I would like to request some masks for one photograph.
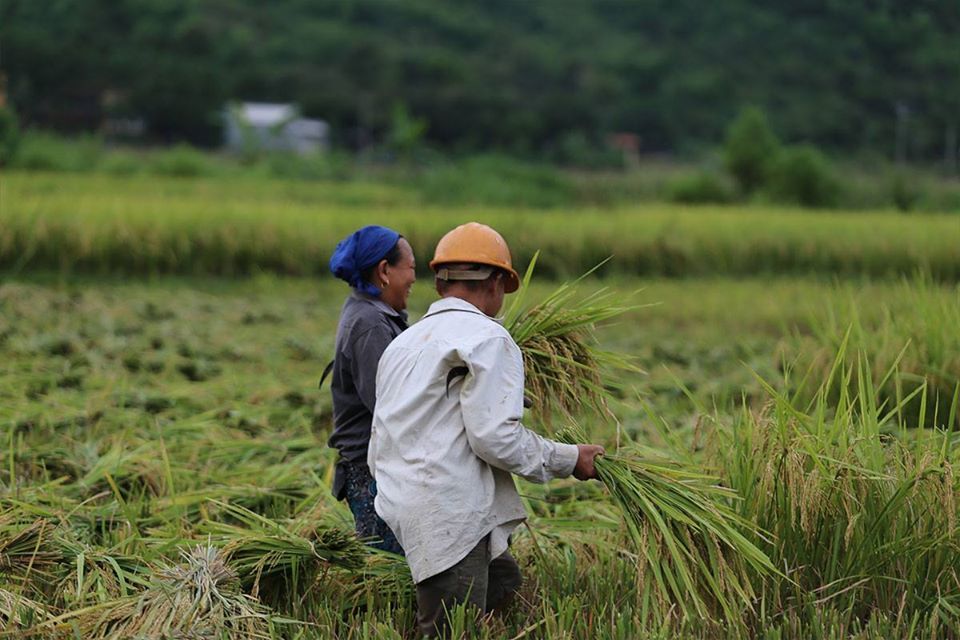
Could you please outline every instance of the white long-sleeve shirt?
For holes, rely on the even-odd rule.
[[[397,337],[386,349],[378,365],[375,408],[367,461],[377,486],[375,509],[396,535],[405,552],[414,581],[418,583],[449,568],[464,558],[489,532],[491,558],[506,551],[509,533],[527,517],[511,474],[536,482],[571,475],[578,457],[578,446],[549,441],[522,426],[524,372],[521,352],[505,328],[470,303],[451,296],[435,302],[422,319]],[[467,374],[447,382],[451,369],[466,366]]]

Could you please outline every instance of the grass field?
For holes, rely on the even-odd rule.
[[[597,331],[600,346],[625,356],[643,373],[605,374],[613,416],[582,415],[576,420],[592,439],[663,473],[722,489],[724,507],[743,519],[744,533],[781,573],[755,572],[727,549],[687,546],[721,570],[690,582],[699,595],[695,615],[665,578],[676,559],[653,528],[632,529],[604,485],[566,480],[543,486],[519,483],[532,519],[513,539],[526,581],[517,605],[503,617],[479,622],[462,610],[452,612],[457,636],[486,638],[960,638],[960,529],[956,521],[960,370],[960,222],[956,216],[801,211],[765,208],[686,208],[649,204],[598,210],[445,207],[420,201],[401,187],[351,183],[8,172],[0,180],[0,464],[0,629],[10,637],[69,638],[133,637],[412,638],[414,609],[408,571],[396,558],[372,553],[351,536],[351,514],[329,495],[335,454],[324,445],[331,428],[331,396],[316,383],[332,352],[337,316],[347,288],[324,273],[335,240],[364,223],[388,223],[409,236],[423,268],[440,234],[465,219],[484,219],[506,234],[520,266],[541,250],[531,301],[612,254],[613,259],[580,287],[586,293],[608,286],[617,302],[637,307]],[[409,302],[414,320],[434,298],[429,278],[421,277]],[[568,422],[557,417],[527,425],[553,435]]]
[[[8,281],[0,288],[2,371],[0,394],[6,446],[1,472],[0,617],[10,632],[32,628],[45,637],[95,637],[130,621],[122,613],[159,589],[176,589],[182,572],[203,562],[183,552],[202,544],[224,550],[238,576],[237,594],[257,585],[253,628],[267,636],[291,638],[412,637],[413,610],[404,567],[387,558],[370,556],[335,533],[350,530],[350,514],[328,496],[334,455],[323,444],[330,427],[330,395],[315,384],[332,351],[334,324],[346,286],[328,279],[160,279],[147,283],[51,275]],[[950,470],[956,461],[952,438],[904,430],[899,448],[886,443],[899,429],[895,415],[833,395],[809,406],[762,387],[753,371],[781,390],[783,353],[815,339],[832,310],[857,309],[862,327],[883,327],[888,309],[902,309],[905,290],[920,291],[911,281],[831,284],[805,278],[674,280],[617,278],[586,283],[586,291],[606,284],[642,307],[599,333],[603,346],[633,355],[647,373],[620,380],[614,409],[622,427],[588,418],[581,425],[612,450],[630,439],[678,460],[694,460],[745,497],[733,506],[776,536],[759,542],[788,578],[756,580],[756,599],[734,619],[682,620],[635,560],[616,512],[598,484],[563,481],[543,487],[521,483],[533,520],[514,542],[527,581],[519,604],[507,617],[478,625],[460,611],[458,625],[468,637],[630,638],[635,637],[952,637],[958,626],[957,529],[948,508],[960,490]],[[957,287],[929,284],[922,297],[955,313],[960,306]],[[433,299],[428,282],[420,282],[410,303],[414,317]],[[276,565],[255,565],[271,548],[278,553]],[[554,286],[544,281],[531,294],[540,297]],[[905,530],[904,509],[920,529]],[[243,633],[224,623],[214,633]],[[747,411],[734,409],[740,397],[748,399]],[[841,474],[843,492],[831,493]]]

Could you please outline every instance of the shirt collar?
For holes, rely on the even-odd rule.
[[[382,312],[388,315],[401,318],[406,324],[408,316],[406,311],[398,311],[386,303],[380,298],[372,296],[363,292],[356,290],[351,290],[351,297],[355,300],[370,304]]]

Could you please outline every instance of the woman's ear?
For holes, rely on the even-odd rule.
[[[389,283],[388,270],[389,264],[386,259],[379,261],[376,270],[379,279],[381,288],[387,286]]]

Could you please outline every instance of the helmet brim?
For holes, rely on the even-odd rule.
[[[467,260],[450,262],[446,261],[440,261],[434,260],[429,263],[430,268],[436,273],[444,264],[450,264],[458,262],[471,262],[477,264],[482,264],[486,266],[491,266],[502,271],[505,275],[505,293],[513,293],[519,289],[520,279],[516,271],[512,268],[488,262],[477,262],[474,260]]]

